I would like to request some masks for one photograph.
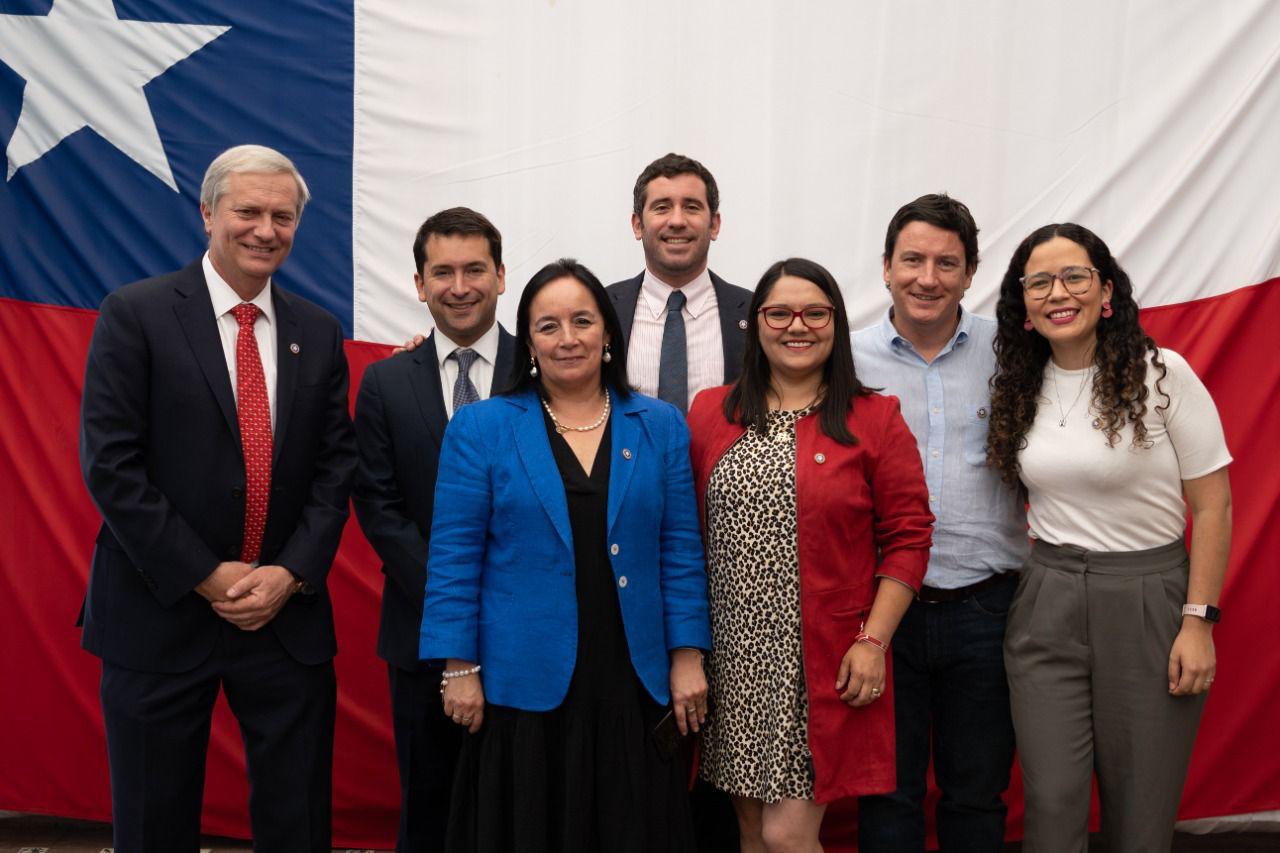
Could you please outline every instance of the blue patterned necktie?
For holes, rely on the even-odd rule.
[[[459,366],[458,376],[455,381],[452,394],[452,405],[454,414],[463,406],[476,402],[480,399],[476,388],[469,377],[469,369],[479,356],[474,350],[467,348],[458,348],[449,357],[455,359]]]
[[[683,413],[687,412],[688,398],[688,384],[686,333],[682,311],[687,298],[681,290],[675,288],[667,299],[667,312],[661,346],[658,385],[658,398],[675,405]]]

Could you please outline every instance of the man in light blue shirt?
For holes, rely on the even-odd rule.
[[[986,464],[987,417],[990,409],[988,379],[994,372],[994,320],[967,313],[960,305],[978,265],[977,226],[965,205],[944,195],[926,195],[902,207],[891,220],[884,245],[883,278],[893,303],[881,322],[853,334],[855,364],[860,381],[900,398],[903,416],[916,438],[936,523],[925,584],[895,633],[893,662],[898,790],[888,795],[860,798],[858,848],[863,853],[924,851],[926,776],[931,754],[941,796],[936,817],[941,850],[1002,851],[1006,811],[1001,795],[1008,786],[1014,743],[1002,649],[1007,611],[1014,591],[1016,573],[1028,550],[1025,514],[1016,494]]]

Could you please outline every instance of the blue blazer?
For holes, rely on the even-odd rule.
[[[572,536],[563,482],[553,456],[537,394],[531,390],[514,396],[499,396],[462,408],[448,425],[440,457],[419,650],[421,658],[478,660],[488,702],[533,711],[556,709],[566,696],[575,665],[578,623]],[[660,705],[669,703],[669,650],[682,647],[711,648],[705,569],[690,463],[688,429],[678,411],[667,403],[635,394],[623,400],[611,392],[612,428],[607,541],[632,665],[648,692]]]

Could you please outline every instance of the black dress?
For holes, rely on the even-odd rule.
[[[607,423],[589,477],[573,452],[544,413],[552,451],[564,483],[574,546],[578,623],[577,655],[573,677],[563,704],[550,712],[534,712],[488,704],[480,732],[465,739],[456,775],[447,845],[451,853],[642,853],[694,850],[684,775],[679,760],[662,757],[650,733],[666,713],[649,695],[636,675],[630,659],[606,542],[611,430]]]

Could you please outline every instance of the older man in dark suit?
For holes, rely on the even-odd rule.
[[[507,385],[512,366],[514,339],[495,322],[496,301],[506,287],[499,232],[483,215],[466,208],[453,208],[433,215],[422,224],[413,241],[417,299],[427,305],[436,328],[421,346],[370,366],[364,374],[355,408],[360,457],[354,505],[363,530],[383,562],[384,583],[378,653],[388,664],[401,795],[397,853],[420,853],[443,850],[455,762],[465,729],[453,724],[442,712],[439,687],[441,670],[419,662],[418,655],[438,459],[445,427],[456,409]]]
[[[694,396],[702,389],[734,381],[740,373],[751,291],[729,284],[707,268],[709,245],[718,237],[721,222],[718,187],[710,171],[696,160],[672,152],[651,163],[640,173],[633,190],[632,230],[636,239],[642,242],[646,269],[634,278],[607,287],[627,338],[628,374],[640,392],[669,401],[685,412]]]
[[[124,286],[105,298],[90,345],[82,406],[81,459],[86,485],[105,521],[97,538],[83,616],[83,647],[102,658],[101,693],[110,764],[115,849],[122,851],[197,851],[205,762],[213,705],[221,687],[242,729],[251,784],[250,816],[258,851],[329,851],[335,643],[326,579],[345,523],[356,457],[347,404],[348,375],[341,326],[331,314],[270,282],[289,252],[309,191],[289,159],[261,146],[238,146],[216,157],[204,177],[200,205],[210,249],[184,270]]]

